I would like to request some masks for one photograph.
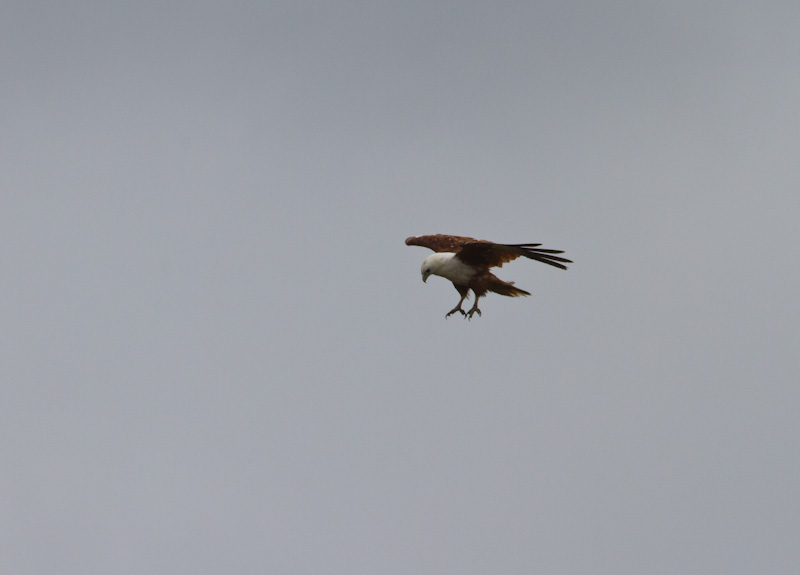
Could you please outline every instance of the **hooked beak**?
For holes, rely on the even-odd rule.
[[[423,273],[422,278],[423,282],[426,282],[430,274],[428,273]]]

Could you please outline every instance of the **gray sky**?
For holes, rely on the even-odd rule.
[[[800,566],[800,419],[799,193],[800,11],[793,2],[231,2],[5,2],[0,10],[0,338],[1,571],[18,574],[265,573],[418,574],[787,574]],[[420,280],[419,267],[428,250],[404,246],[405,236],[447,232],[562,249],[576,262],[568,272],[517,260],[497,273],[534,294],[529,298],[486,297],[476,320],[443,319],[459,296],[445,279]]]

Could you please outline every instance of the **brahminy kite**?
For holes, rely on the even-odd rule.
[[[438,234],[412,237],[405,239],[406,245],[427,247],[435,252],[424,259],[421,270],[424,283],[430,275],[438,275],[451,281],[461,297],[456,307],[447,313],[446,318],[459,311],[464,317],[471,319],[475,313],[481,315],[477,301],[489,291],[510,297],[527,296],[531,293],[513,286],[513,282],[504,282],[488,271],[493,267],[500,267],[504,264],[522,256],[566,270],[566,264],[573,261],[555,255],[564,251],[538,248],[542,244],[500,244],[466,237]],[[460,307],[471,289],[475,296],[475,303],[467,313]]]

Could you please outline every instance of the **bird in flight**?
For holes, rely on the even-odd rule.
[[[465,237],[440,234],[410,237],[405,240],[406,245],[427,247],[435,252],[424,259],[421,270],[424,283],[430,275],[438,275],[451,281],[461,297],[457,305],[447,313],[446,317],[458,312],[470,320],[476,314],[481,315],[477,301],[489,291],[510,297],[527,296],[531,294],[514,286],[512,282],[502,281],[488,270],[493,267],[500,267],[504,264],[522,256],[566,270],[566,264],[573,261],[554,255],[563,253],[562,251],[538,248],[542,244],[501,244]],[[474,293],[475,301],[471,309],[465,313],[461,306],[471,289]]]

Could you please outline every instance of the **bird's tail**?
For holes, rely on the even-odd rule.
[[[487,290],[505,296],[512,297],[527,296],[531,295],[530,293],[514,286],[512,282],[505,282],[495,277],[494,280]]]

